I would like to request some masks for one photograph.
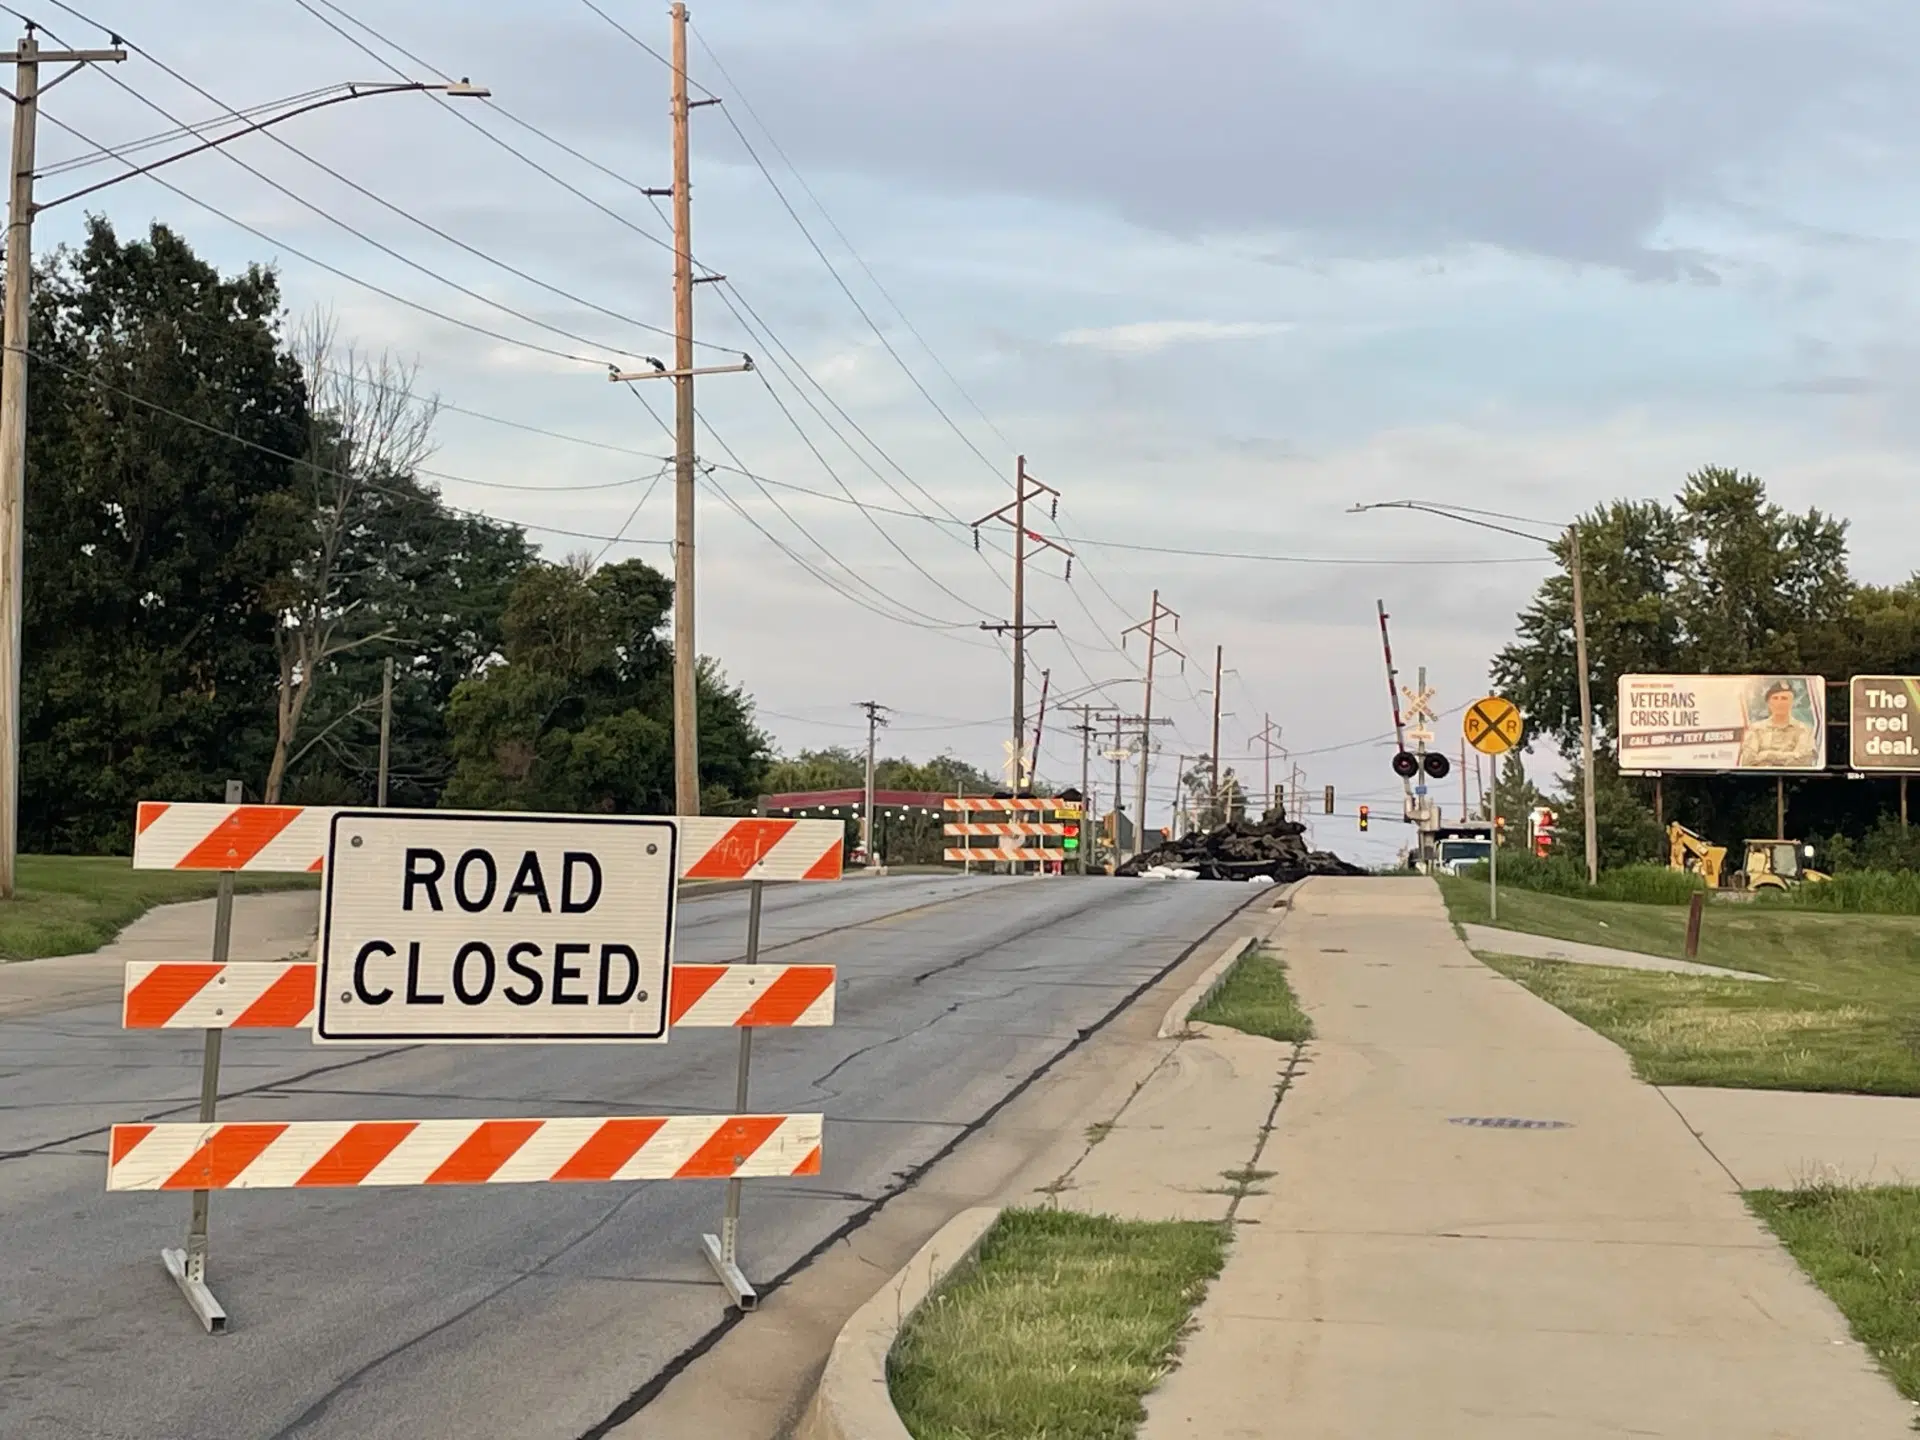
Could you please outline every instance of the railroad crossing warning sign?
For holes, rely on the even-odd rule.
[[[341,810],[332,817],[323,891],[315,1043],[665,1041],[679,837],[675,819]]]
[[[1467,742],[1477,750],[1490,755],[1498,755],[1516,748],[1521,740],[1524,728],[1522,716],[1514,703],[1505,697],[1489,696],[1475,701],[1467,707],[1463,719],[1463,734]]]

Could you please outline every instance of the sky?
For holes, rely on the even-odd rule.
[[[722,281],[697,287],[699,363],[758,367],[697,382],[705,481],[696,539],[698,644],[751,692],[781,751],[865,741],[859,700],[892,706],[883,752],[1003,764],[1012,674],[1004,644],[978,627],[1010,618],[1006,530],[969,525],[1009,501],[1016,455],[1062,499],[1032,525],[1075,552],[1031,565],[1029,673],[1029,725],[1047,671],[1041,779],[1077,783],[1081,748],[1063,703],[1141,708],[1143,645],[1120,637],[1159,598],[1181,617],[1155,672],[1151,824],[1161,824],[1182,758],[1210,749],[1214,650],[1223,650],[1222,756],[1257,788],[1298,768],[1315,799],[1332,783],[1341,815],[1311,817],[1317,842],[1377,862],[1403,845],[1375,602],[1385,602],[1404,682],[1425,666],[1444,749],[1551,560],[1527,540],[1361,503],[1419,498],[1560,523],[1606,499],[1670,497],[1691,468],[1725,463],[1763,475],[1777,500],[1849,519],[1856,575],[1906,579],[1920,461],[1915,63],[1920,11],[1892,0],[1190,0],[915,0],[707,0],[692,7],[693,122],[693,252]],[[490,100],[382,95],[332,107],[43,212],[35,250],[74,240],[89,210],[131,235],[162,219],[220,267],[275,266],[292,323],[323,310],[362,351],[398,356],[443,403],[432,466],[448,502],[526,524],[547,554],[668,563],[672,516],[666,383],[610,384],[607,369],[671,356],[670,227],[644,190],[670,181],[664,5],[623,0],[332,5],[329,0],[85,0],[75,12],[34,0],[43,43],[96,47],[110,29],[137,47],[127,62],[70,77],[44,102],[38,196],[49,201],[126,169],[94,150],[344,81],[471,76]]]

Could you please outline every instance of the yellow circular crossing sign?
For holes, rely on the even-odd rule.
[[[1467,707],[1463,720],[1463,734],[1467,742],[1480,752],[1495,755],[1509,751],[1519,746],[1524,730],[1523,719],[1516,705],[1505,697],[1489,696],[1475,701]]]

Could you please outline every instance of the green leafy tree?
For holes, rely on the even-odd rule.
[[[361,521],[349,539],[344,567],[351,572],[362,623],[384,637],[376,644],[349,648],[331,658],[332,673],[306,714],[306,734],[291,756],[287,797],[305,803],[369,803],[377,795],[379,702],[385,658],[395,659],[389,795],[393,805],[429,808],[437,804],[454,768],[447,714],[454,690],[500,656],[504,642],[502,620],[513,587],[536,559],[522,529],[484,516],[450,511],[429,485],[413,476],[392,477],[360,499]]]
[[[1845,523],[1814,508],[1797,514],[1771,502],[1759,478],[1721,466],[1689,474],[1673,503],[1615,501],[1579,518],[1596,740],[1596,808],[1603,863],[1655,859],[1665,851],[1651,808],[1652,781],[1617,774],[1612,738],[1617,679],[1624,673],[1821,673],[1834,678],[1883,670],[1902,674],[1920,662],[1920,584],[1859,586],[1848,573]],[[1494,658],[1494,683],[1519,702],[1533,729],[1578,766],[1579,716],[1569,577],[1549,576],[1519,619],[1515,640]],[[1774,833],[1774,786],[1745,777],[1669,777],[1663,782],[1665,815],[1727,842]],[[1867,788],[1787,780],[1791,826],[1863,833],[1886,799]],[[1579,841],[1577,806],[1561,806],[1569,848]],[[1833,717],[1844,721],[1844,699]]]
[[[455,769],[442,803],[479,809],[536,809],[584,813],[672,813],[671,651],[664,634],[672,584],[640,560],[598,568],[577,560],[563,565],[535,564],[516,583],[503,618],[501,659],[455,687],[448,713]],[[703,807],[737,809],[749,803],[765,767],[767,741],[752,721],[750,701],[712,665],[698,666]]]
[[[33,299],[34,373],[28,390],[21,840],[27,850],[106,851],[127,845],[137,799],[218,799],[225,778],[263,776],[274,741],[269,700],[277,678],[269,593],[298,553],[302,503],[291,461],[307,442],[308,414],[301,372],[280,343],[280,293],[273,272],[258,266],[224,277],[164,225],[123,244],[106,220],[95,217],[79,250],[57,252],[40,270]]]

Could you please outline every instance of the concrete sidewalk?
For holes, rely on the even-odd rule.
[[[1308,882],[1277,936],[1297,991],[1319,1030],[1259,1164],[1277,1174],[1239,1204],[1234,1252],[1203,1304],[1181,1365],[1150,1398],[1143,1440],[1455,1438],[1529,1440],[1640,1436],[1847,1440],[1908,1434],[1913,1410],[1877,1372],[1838,1314],[1746,1210],[1733,1181],[1656,1089],[1637,1083],[1617,1048],[1475,960],[1454,934],[1430,881],[1373,878]]]
[[[1468,924],[1460,926],[1473,951],[1580,964],[1775,983],[1775,977],[1683,960],[1496,927]]]
[[[209,899],[159,906],[133,922],[106,946],[94,953],[0,964],[0,1017],[42,1013],[111,1001],[121,993],[125,962],[132,960],[203,960],[210,957],[215,900]],[[319,893],[316,889],[239,894],[235,898],[229,958],[238,961],[264,961],[311,956],[317,933]]]

